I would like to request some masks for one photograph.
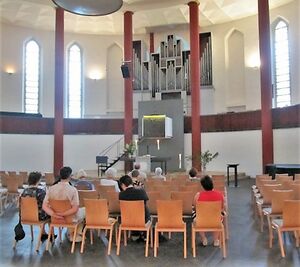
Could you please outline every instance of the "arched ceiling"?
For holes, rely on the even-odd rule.
[[[100,17],[89,17],[76,15],[66,12],[65,15],[65,31],[70,32],[90,34],[123,34],[123,13],[128,10],[134,12],[133,20],[134,34],[144,33],[149,31],[169,28],[182,27],[188,24],[189,20],[189,12],[187,4],[190,0],[123,0],[124,4],[120,10],[112,14]],[[0,0],[0,18],[2,22],[28,27],[46,30],[54,30],[55,20],[55,6],[51,0]],[[205,26],[223,23],[249,16],[257,14],[257,0],[200,0],[199,11],[200,9],[200,25]],[[269,0],[270,8],[274,8],[296,0]]]

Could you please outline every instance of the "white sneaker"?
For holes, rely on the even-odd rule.
[[[220,246],[220,242],[218,238],[217,240],[214,240],[213,246],[215,247],[219,247]]]
[[[207,238],[205,237],[202,241],[202,245],[205,246],[207,246],[208,242]]]

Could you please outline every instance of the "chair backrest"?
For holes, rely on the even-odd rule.
[[[23,177],[21,175],[17,174],[13,175],[9,175],[9,179],[13,179],[17,180],[18,186],[18,188],[23,188]]]
[[[38,208],[37,201],[35,197],[22,197],[20,198],[21,214],[21,221],[24,222],[35,223],[39,222],[38,213]]]
[[[183,208],[183,214],[186,215],[191,215],[192,213],[192,209],[194,198],[195,195],[194,195],[192,191],[185,191],[177,192],[173,191],[172,193],[171,191],[171,200],[182,200]]]
[[[261,195],[264,197],[264,191],[266,186],[279,185],[281,186],[281,184],[278,184],[278,182],[274,180],[272,181],[264,182],[260,185],[259,190]],[[278,188],[273,188],[276,189],[280,189]]]
[[[300,180],[300,172],[299,174],[295,174],[294,176],[294,180]]]
[[[8,171],[8,175],[10,176],[11,175],[16,175],[16,171]]]
[[[275,214],[282,214],[284,201],[287,200],[292,200],[294,195],[293,192],[293,190],[273,190],[271,199],[272,197],[271,203],[272,213]]]
[[[98,199],[98,192],[95,190],[78,190],[79,200],[79,206],[82,207],[84,206],[84,199]]]
[[[171,185],[161,185],[159,186],[154,186],[154,191],[159,191],[160,193],[160,195],[161,199],[168,200],[170,200],[171,194]]]
[[[44,175],[46,184],[48,186],[54,185],[52,184],[55,182],[55,178],[53,173],[45,173],[45,177]]]
[[[23,184],[27,184],[28,182],[28,175],[27,171],[19,171],[19,175],[22,177],[23,183]]]
[[[283,211],[283,227],[300,227],[300,200],[286,200],[285,202],[284,200]]]
[[[133,201],[128,201],[120,200],[121,221],[123,226],[128,227],[144,227],[145,225],[145,213],[144,202],[143,200]]]
[[[147,206],[151,215],[157,215],[157,202],[155,201],[160,200],[162,200],[161,195],[159,191],[151,191],[147,192],[147,194],[149,199],[147,203]]]
[[[295,183],[291,185],[290,187],[291,191],[292,189],[294,193],[293,199],[296,200],[300,200],[300,183]]]
[[[17,177],[13,177],[9,176],[6,181],[7,185],[8,194],[9,193],[18,193],[19,179]]]
[[[221,220],[221,215],[222,203],[219,201],[200,201],[196,203],[196,225],[197,227],[210,228],[220,228],[222,223]]]
[[[157,200],[157,211],[158,219],[157,223],[158,227],[163,227],[170,228],[175,227],[182,227],[183,223],[182,217],[183,213],[183,207],[182,200]]]
[[[110,191],[115,191],[115,186],[113,185],[105,186],[107,185],[100,185],[102,184],[98,185],[96,189],[98,193],[100,199],[107,199],[107,192]]]
[[[95,226],[104,225],[108,225],[108,203],[106,199],[84,199],[84,203],[86,211],[86,225],[91,225]]]
[[[8,175],[4,173],[5,174],[1,174],[1,186],[3,187],[7,187],[7,181],[9,178],[9,176]]]
[[[268,175],[258,175],[257,174],[255,183],[258,188],[259,188],[262,183],[268,181],[272,181],[272,177]]]
[[[108,205],[109,213],[120,213],[120,206],[119,197],[119,193],[114,191],[108,191],[107,194]]]
[[[185,186],[179,186],[179,191],[189,191],[193,193],[193,195],[194,195],[202,189],[202,187],[197,184],[193,185]]]
[[[278,181],[278,183],[282,183],[286,181],[292,181],[293,179],[293,177],[292,176],[282,175],[277,175],[276,177],[276,181]]]
[[[49,203],[51,208],[54,212],[64,212],[67,210],[71,209],[71,204],[69,200],[59,200],[49,199]],[[51,217],[51,222],[54,223],[72,223],[73,219],[73,215],[68,216],[64,217],[64,222],[62,222],[62,220]]]
[[[263,193],[262,192],[263,198],[263,203],[266,204],[271,204],[273,192],[273,190],[278,190],[282,189],[282,185],[280,184],[267,184],[262,187]]]

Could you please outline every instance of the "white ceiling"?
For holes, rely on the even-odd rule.
[[[144,33],[156,29],[170,27],[170,28],[179,27],[185,25],[189,22],[189,12],[187,4],[190,0],[124,0],[123,7],[117,12],[110,15],[99,17],[88,17],[76,15],[65,12],[65,31],[70,32],[93,34],[123,34],[123,13],[128,10],[133,11],[133,23],[134,33]],[[55,20],[55,6],[51,0],[0,0],[0,18],[2,22],[47,30],[54,30]],[[199,5],[200,15],[199,21],[201,26],[205,26],[222,23],[253,15],[257,13],[257,0],[201,0]],[[270,8],[274,8],[294,0],[269,0]]]

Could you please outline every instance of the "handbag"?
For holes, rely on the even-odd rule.
[[[22,240],[25,236],[25,232],[21,223],[21,221],[20,219],[17,225],[16,225],[14,229],[15,235],[15,240],[17,241]]]

